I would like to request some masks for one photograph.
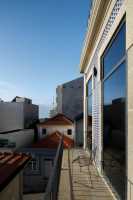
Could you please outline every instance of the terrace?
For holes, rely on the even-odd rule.
[[[86,200],[90,199],[99,200],[113,200],[114,196],[111,192],[110,188],[105,184],[104,180],[98,173],[96,169],[93,164],[92,159],[84,150],[80,148],[64,149],[64,152],[63,149],[63,142],[61,141],[60,145],[59,145],[53,169],[53,173],[51,175],[45,194],[45,200]]]

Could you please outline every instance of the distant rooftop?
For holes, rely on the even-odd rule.
[[[28,98],[16,96],[12,101],[13,102],[17,102],[17,103],[21,102],[25,103],[32,104],[32,100]]]
[[[54,116],[54,117],[46,119],[46,120],[38,124],[38,126],[45,125],[72,125],[73,123],[74,122],[63,114],[58,114]]]

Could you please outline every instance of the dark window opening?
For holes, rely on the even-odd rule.
[[[68,129],[67,132],[68,135],[72,135],[72,130],[70,129]]]
[[[45,135],[47,134],[47,130],[46,129],[42,129],[42,134]]]

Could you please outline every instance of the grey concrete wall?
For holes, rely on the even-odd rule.
[[[13,149],[15,150],[19,149],[23,147],[26,147],[32,144],[34,140],[34,130],[32,129],[26,129],[28,130],[23,130],[15,132],[3,134],[0,134],[0,139],[7,139],[11,142],[16,143],[16,147]]]
[[[75,135],[76,145],[78,146],[82,146],[83,144],[83,119],[81,119],[75,122]]]
[[[23,129],[23,125],[24,123],[23,118],[24,120],[23,111],[23,104],[20,103],[0,102],[0,132],[13,131],[11,130]]]
[[[63,90],[63,85],[59,86],[56,88],[56,97],[57,109],[57,113],[62,113],[62,104]]]
[[[82,77],[80,78],[79,78],[64,84],[61,86],[57,88],[57,109],[58,113],[62,113],[66,115],[68,117],[72,119],[73,119],[79,114],[83,112],[83,77]]]
[[[39,109],[37,105],[23,103],[9,102],[0,102],[0,132],[6,132],[20,129],[29,128],[31,124],[32,124],[38,119],[39,113]]]
[[[38,120],[39,116],[39,107],[37,105],[29,104],[24,104],[24,128],[28,128]]]

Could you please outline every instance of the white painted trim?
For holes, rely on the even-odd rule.
[[[105,41],[102,45],[98,53],[98,71],[101,72],[101,65],[100,60],[102,59],[100,59],[105,50],[114,34],[118,27],[121,21],[125,14],[126,9],[125,4],[125,2],[120,9],[119,13],[116,17],[115,22],[113,23],[111,28],[107,36]],[[98,77],[99,82],[100,81],[100,77]]]
[[[86,81],[85,79],[86,83],[86,85],[93,74],[93,67],[86,76]]]
[[[112,1],[110,5],[108,11],[107,9],[107,14],[105,18],[104,23],[102,26],[101,30],[96,43],[95,46],[95,47],[92,52],[92,54],[90,58],[89,62],[86,69],[85,68],[85,73],[87,73],[89,69],[91,62],[93,58],[98,45],[100,41],[103,34],[105,28],[110,17],[116,2],[116,0],[112,0]],[[121,8],[119,11],[120,14],[121,10]],[[125,6],[125,3],[124,4]]]

